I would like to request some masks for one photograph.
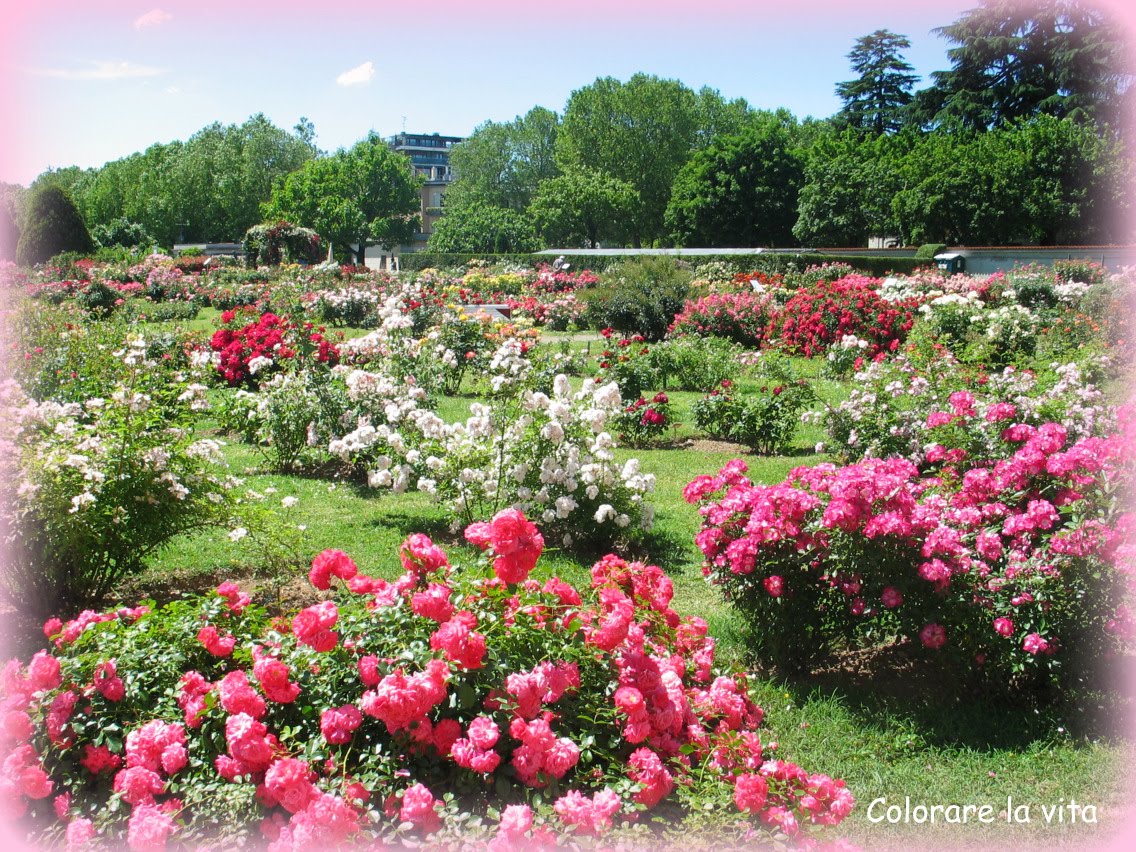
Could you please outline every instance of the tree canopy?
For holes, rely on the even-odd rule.
[[[601,242],[620,243],[627,237],[626,223],[635,212],[639,195],[630,183],[585,167],[571,167],[561,175],[543,182],[529,207],[528,212],[545,245],[559,247],[598,247]]]
[[[803,158],[789,132],[775,118],[735,135],[720,136],[708,147],[695,153],[677,175],[666,213],[666,222],[676,245],[705,247],[789,245],[794,241],[792,229],[797,217],[797,201],[803,175]]]
[[[957,21],[936,31],[955,45],[946,51],[952,68],[932,73],[933,85],[918,94],[916,113],[924,123],[936,126],[956,124],[972,129],[996,128],[1014,120],[1041,114],[1110,123],[1118,121],[1132,76],[1122,35],[1116,24],[1102,9],[1074,0],[1035,0],[1031,4],[1013,0],[979,0],[978,6],[964,13]]]
[[[639,207],[629,221],[631,241],[638,245],[665,237],[664,217],[674,179],[693,151],[706,145],[721,132],[738,132],[749,117],[749,108],[744,101],[725,102],[715,90],[705,88],[696,93],[680,82],[637,73],[624,83],[609,76],[599,80],[570,94],[557,142],[557,159],[562,168],[577,166],[593,169],[629,183],[639,193]]]
[[[270,199],[262,208],[263,218],[272,221],[283,220],[312,229],[341,250],[352,247],[357,263],[363,264],[367,247],[375,244],[390,248],[412,240],[419,223],[421,179],[414,176],[409,158],[395,152],[373,132],[349,149],[341,149],[329,156],[308,161],[300,169],[277,180]]]
[[[427,250],[444,253],[526,253],[536,251],[540,245],[527,215],[511,209],[472,202],[463,205],[455,210],[450,210],[436,223],[427,243]]]
[[[263,114],[256,114],[240,125],[211,124],[184,141],[152,145],[144,151],[112,161],[97,169],[70,168],[43,173],[32,186],[49,183],[59,186],[71,195],[89,227],[108,226],[120,219],[138,224],[166,247],[178,241],[205,242],[239,240],[250,226],[260,221],[260,204],[268,200],[274,180],[302,166],[315,155],[310,123],[303,119],[297,129],[308,135],[294,135],[274,126]]]
[[[450,163],[456,179],[446,192],[446,209],[453,209],[470,202],[522,211],[528,206],[541,183],[558,175],[559,171],[553,156],[560,119],[556,113],[539,106],[533,108],[524,116],[507,123],[486,122],[478,126],[470,136],[451,150]]]

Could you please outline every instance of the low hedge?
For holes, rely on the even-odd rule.
[[[731,254],[686,256],[668,255],[689,264],[692,268],[710,262],[723,262],[738,272],[762,271],[768,273],[783,273],[789,271],[800,271],[810,266],[838,262],[848,263],[855,269],[871,276],[881,277],[889,273],[906,274],[928,265],[929,261],[906,257],[863,255],[846,255],[823,253],[800,253],[787,250],[783,252],[768,252],[760,254]],[[546,254],[487,254],[416,252],[400,255],[400,263],[402,270],[415,271],[427,268],[451,268],[464,265],[474,259],[495,263],[515,263],[527,266],[551,262],[557,258]],[[578,255],[566,253],[560,256],[575,270],[588,269],[598,273],[617,263],[638,256],[625,254],[599,255]]]

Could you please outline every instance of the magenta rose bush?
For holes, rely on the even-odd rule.
[[[1131,537],[1136,515],[1122,509],[1122,495],[1133,479],[1133,411],[1122,407],[1115,434],[1071,440],[1065,427],[1052,421],[1037,426],[1015,421],[1011,404],[994,405],[980,419],[968,394],[953,395],[951,409],[937,413],[935,429],[980,436],[965,447],[938,442],[927,450],[924,469],[903,457],[869,458],[841,467],[831,464],[795,468],[782,483],[758,486],[745,477],[746,465],[737,459],[714,476],[700,476],[686,487],[684,497],[699,507],[703,525],[695,541],[705,557],[704,572],[745,615],[765,655],[787,665],[804,665],[823,651],[844,644],[876,644],[905,637],[935,653],[948,653],[993,682],[1068,681],[1082,674],[1085,661],[1099,659],[1132,635],[1134,625],[1124,602],[1133,580]]]
[[[672,583],[659,568],[606,555],[592,568],[591,590],[581,591],[555,576],[540,582],[531,576],[544,546],[541,532],[518,511],[507,510],[466,530],[466,538],[485,553],[475,564],[458,567],[426,535],[411,534],[400,550],[404,574],[393,582],[365,575],[346,553],[329,549],[313,560],[308,580],[326,596],[289,617],[271,618],[232,583],[155,609],[146,606],[47,622],[48,646],[26,662],[10,661],[0,677],[0,803],[31,839],[78,849],[91,841],[140,850],[177,846],[262,847],[277,850],[346,845],[467,843],[503,850],[591,842],[613,830],[647,831],[691,811],[721,814],[721,825],[735,837],[808,837],[815,827],[838,824],[854,806],[845,784],[779,759],[759,731],[763,713],[748,696],[745,676],[718,669],[704,620],[679,616],[671,607]]]

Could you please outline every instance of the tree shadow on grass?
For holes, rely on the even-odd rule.
[[[688,537],[667,531],[656,527],[645,535],[628,550],[632,556],[666,568],[668,573],[674,573],[671,568],[691,562]]]
[[[984,685],[934,659],[926,656],[908,642],[894,646],[833,653],[805,674],[765,673],[800,704],[820,698],[834,697],[865,724],[883,730],[899,727],[915,728],[928,746],[971,749],[981,752],[996,750],[1024,750],[1037,743],[1065,738],[1121,740],[1130,732],[1129,722],[1134,704],[1133,678],[1136,662],[1129,657],[1089,672],[1077,689],[1059,693],[1053,689],[1027,688],[1010,689],[1003,685]]]
[[[385,528],[393,530],[404,536],[408,536],[414,533],[423,533],[439,544],[463,542],[462,531],[450,532],[451,517],[445,514],[422,511],[420,507],[406,508],[390,506],[380,509],[377,517],[368,521],[366,525],[372,528]]]

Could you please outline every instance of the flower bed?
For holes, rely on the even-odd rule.
[[[510,510],[466,529],[466,538],[486,552],[476,564],[457,567],[425,535],[410,535],[400,552],[405,574],[393,583],[365,576],[343,551],[325,551],[314,559],[308,578],[317,590],[335,586],[334,595],[287,618],[270,618],[233,584],[153,610],[146,606],[45,624],[50,646],[24,665],[11,660],[0,679],[2,702],[0,801],[34,841],[125,844],[134,849],[162,849],[169,843],[283,850],[343,844],[466,842],[495,849],[551,847],[637,824],[662,828],[668,815],[718,812],[735,840],[761,833],[793,837],[842,821],[854,803],[843,783],[776,758],[757,730],[764,714],[747,696],[745,676],[718,670],[705,621],[681,617],[671,608],[672,582],[657,568],[607,555],[592,568],[592,589],[584,594],[553,576],[542,584],[528,576],[542,553],[542,534],[519,513]]]

